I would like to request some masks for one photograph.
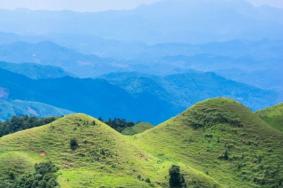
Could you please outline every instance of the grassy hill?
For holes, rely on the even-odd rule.
[[[226,188],[249,187],[281,187],[283,180],[283,152],[281,147],[283,143],[283,134],[271,128],[256,115],[243,106],[233,101],[226,99],[213,99],[197,104],[178,116],[167,121],[156,127],[134,136],[124,136],[112,129],[107,125],[94,118],[81,114],[69,115],[47,125],[23,131],[0,138],[0,188],[5,187],[5,182],[9,181],[9,171],[19,175],[24,171],[30,171],[34,163],[50,160],[60,167],[58,180],[63,188],[98,187],[168,187],[168,169],[174,164],[180,166],[189,187],[215,188],[220,187]],[[75,150],[70,149],[70,142],[74,138],[80,146]]]
[[[142,122],[138,123],[132,127],[125,128],[122,132],[122,134],[129,135],[133,135],[144,132],[145,131],[149,129],[153,128],[153,126],[155,126],[150,123],[145,122]]]
[[[283,152],[282,148],[283,140],[283,135],[270,127],[253,113],[243,106],[231,100],[225,99],[213,99],[197,104],[180,115],[165,122],[160,125],[141,134],[133,137],[137,146],[157,157],[164,160],[177,161],[205,173],[219,183],[224,187],[278,187],[282,186],[283,169]]]
[[[277,129],[283,132],[283,104],[281,104],[256,112],[261,118],[269,124],[276,129]]]

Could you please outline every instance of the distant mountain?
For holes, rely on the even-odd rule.
[[[101,78],[105,79],[113,84],[123,88],[129,92],[136,96],[151,95],[169,102],[173,104],[184,108],[207,98],[223,96],[233,98],[247,105],[253,109],[260,109],[265,106],[269,106],[275,103],[279,100],[277,94],[271,91],[264,90],[244,84],[226,79],[214,73],[206,72],[208,73],[193,71],[189,71],[189,72],[164,76],[155,76],[131,72],[131,73],[123,72],[125,73],[114,73],[105,75]]]
[[[89,51],[109,58],[104,58],[94,55],[88,55],[69,48],[64,47],[52,42],[39,42],[35,43],[19,42],[0,45],[0,61],[16,62],[17,63],[29,62],[43,65],[58,66],[74,76],[85,77],[94,77],[111,72],[127,72],[131,71],[149,74],[158,74],[160,75],[186,73],[192,69],[208,72],[214,72],[228,79],[244,83],[261,88],[274,90],[280,94],[282,101],[283,97],[283,84],[278,84],[283,82],[280,70],[283,69],[283,45],[282,41],[267,40],[251,41],[245,41],[237,40],[222,42],[214,42],[203,44],[169,43],[150,45],[135,43],[126,43],[117,41],[92,39],[95,44],[87,47]],[[73,47],[77,46],[88,41],[85,37],[81,42],[81,37],[69,36],[58,36],[55,40],[65,45]],[[78,46],[77,50],[81,49]]]
[[[155,123],[159,122],[178,113],[183,108],[173,105],[167,101],[150,94],[150,93],[138,96],[133,95],[117,86],[113,85],[102,79],[81,79],[68,77],[53,79],[32,80],[24,76],[0,69],[0,87],[5,88],[6,94],[6,98],[13,99],[17,99],[41,102],[78,112],[82,112],[94,115],[106,119],[116,117],[123,118],[134,121],[138,121],[143,120]],[[162,113],[159,112],[162,108]]]
[[[37,35],[52,35],[52,33],[71,34],[82,35],[91,37],[96,36],[104,38],[126,41],[140,41],[148,43],[173,42],[199,42],[222,41],[237,39],[252,39],[256,40],[265,38],[272,39],[282,38],[283,13],[281,9],[267,6],[256,7],[243,0],[239,1],[227,0],[164,0],[150,5],[142,6],[133,10],[110,11],[94,13],[88,12],[83,13],[67,11],[34,11],[22,9],[18,10],[0,10],[0,23],[2,32],[27,33]]]
[[[100,74],[113,70],[113,71],[118,70],[118,64],[116,67],[114,60],[105,58],[101,58],[94,55],[89,55],[83,54],[71,49],[60,46],[52,42],[44,41],[45,42],[34,43],[18,42],[0,45],[0,61],[5,61],[9,62],[22,63],[28,62],[43,65],[49,65],[59,67],[63,69],[67,72],[83,77],[93,77]]]
[[[73,112],[63,109],[59,108],[49,105],[43,103],[26,101],[20,100],[6,100],[0,99],[0,121],[2,120],[6,120],[12,117],[13,116],[17,116],[26,115],[39,117],[60,116],[71,113]]]
[[[22,64],[14,63],[0,62],[0,68],[3,69],[26,76],[32,79],[37,79],[56,78],[64,77],[68,75],[70,75],[63,70],[63,69],[53,66],[48,65],[44,65],[29,63],[20,63]]]
[[[278,100],[277,94],[271,91],[260,89],[240,83],[225,79],[213,73],[207,73],[192,71],[181,74],[176,74],[165,76],[156,76],[131,72],[119,73],[114,73],[103,76],[98,79],[82,79],[70,77],[65,77],[53,79],[45,79],[33,80],[19,74],[14,73],[0,68],[0,84],[2,96],[7,99],[17,99],[41,102],[77,112],[82,112],[104,118],[118,117],[128,119],[134,121],[148,121],[154,123],[158,123],[176,114],[194,103],[207,98],[224,96],[233,98],[244,103],[255,110],[263,108],[275,104]]]

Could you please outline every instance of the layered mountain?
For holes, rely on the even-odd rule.
[[[60,116],[71,113],[71,111],[60,108],[58,108],[54,106],[42,103],[36,102],[27,101],[19,100],[8,100],[0,99],[0,121],[5,120],[13,116],[21,116],[25,115],[39,117]]]
[[[32,63],[16,63],[0,62],[0,68],[3,69],[8,70],[8,71],[23,75],[32,79],[39,79],[58,78],[68,76],[69,74],[62,69],[58,67],[47,65],[43,65]]]
[[[189,70],[185,73],[173,74],[165,76],[157,76],[132,72],[111,73],[103,76],[101,78],[105,79],[111,83],[125,89],[130,93],[136,96],[148,95],[152,95],[170,102],[175,105],[185,108],[197,102],[207,98],[224,96],[225,97],[230,97],[242,102],[253,109],[260,109],[265,106],[269,106],[278,100],[277,94],[271,91],[261,89],[237,82],[226,79],[214,73],[208,72],[201,72]]]
[[[105,73],[105,72],[119,70],[119,66],[115,64],[114,60],[107,58],[101,58],[97,56],[84,54],[76,51],[56,44],[52,42],[46,41],[42,41],[37,43],[17,42],[0,45],[0,60],[3,61],[17,63],[23,63],[27,62],[42,65],[54,66],[59,67],[67,72],[83,77],[93,77],[97,75]],[[27,66],[26,64],[21,66]]]
[[[147,43],[168,42],[199,42],[222,41],[237,39],[246,39],[253,40],[267,38],[277,39],[282,37],[282,9],[265,6],[258,7],[254,6],[247,1],[217,0],[193,0],[189,1],[185,0],[163,0],[156,3],[131,10],[96,12],[89,12],[55,11],[34,11],[22,9],[20,10],[1,10],[0,15],[1,32],[27,33],[37,35],[52,35],[52,33],[73,34],[87,36],[90,38],[94,36],[119,40],[130,41],[142,41]]]
[[[23,174],[32,171],[32,166],[36,163],[44,161],[51,161],[59,167],[58,180],[61,187],[139,187],[169,187],[169,170],[173,164],[180,167],[183,180],[188,187],[218,188],[223,187],[235,188],[240,187],[252,188],[259,187],[266,188],[281,187],[283,171],[282,166],[282,148],[283,136],[281,132],[275,130],[241,104],[228,99],[210,99],[195,105],[181,114],[155,127],[135,136],[123,136],[95,118],[80,114],[69,115],[47,125],[23,131],[0,138],[0,187],[11,184]],[[76,141],[76,147],[71,147],[70,140]]]
[[[45,103],[77,112],[82,112],[106,119],[112,117],[119,117],[128,119],[134,121],[144,120],[157,123],[166,119],[182,110],[179,106],[174,105],[163,99],[150,94],[135,96],[123,89],[117,86],[113,85],[102,79],[81,79],[70,77],[66,77],[54,79],[47,79],[33,80],[21,75],[0,69],[0,85],[5,91],[6,98],[34,101]],[[162,113],[159,112],[162,108]]]
[[[66,77],[53,79],[45,79],[33,80],[21,75],[0,69],[0,86],[4,88],[2,94],[7,98],[12,100],[16,99],[41,102],[76,112],[82,112],[102,118],[119,117],[128,119],[134,121],[138,121],[142,120],[151,122],[156,124],[169,118],[175,115],[194,103],[209,97],[218,97],[222,96],[231,97],[244,103],[253,109],[258,109],[272,105],[278,100],[276,93],[269,91],[256,88],[243,84],[225,79],[212,73],[205,73],[192,71],[188,73],[171,75],[163,77],[133,73],[114,73],[104,76],[99,79],[82,79],[70,77]]]

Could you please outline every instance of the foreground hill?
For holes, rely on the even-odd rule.
[[[135,126],[125,128],[121,133],[125,135],[133,135],[144,132],[145,131],[154,127],[155,126],[150,123],[145,122],[141,122],[134,125]]]
[[[256,112],[261,118],[273,127],[281,131],[283,131],[283,104],[281,104]]]
[[[30,171],[34,163],[45,160],[50,160],[59,166],[61,170],[60,172],[59,181],[62,187],[126,187],[165,187],[168,181],[166,177],[171,163],[170,161],[162,161],[132,144],[128,138],[123,136],[106,125],[97,120],[85,115],[78,114],[68,116],[48,125],[16,133],[11,135],[5,136],[0,139],[0,187],[8,184],[12,181],[8,175],[12,172],[18,176],[25,171]],[[196,181],[205,181],[209,184],[216,184],[209,178],[205,176],[192,173],[192,179]],[[70,148],[70,139],[76,139],[79,146],[75,151]]]
[[[270,127],[254,114],[243,106],[233,101],[225,99],[214,99],[199,103],[180,115],[165,122],[155,128],[134,137],[133,139],[138,146],[157,157],[168,160],[176,161],[204,172],[225,187],[282,187],[283,167],[283,152],[282,148],[283,140],[283,135]]]
[[[87,187],[168,187],[168,169],[174,164],[180,166],[189,187],[200,187],[204,188],[227,187],[235,188],[240,187],[255,187],[278,188],[282,186],[283,168],[282,170],[283,153],[282,148],[283,134],[271,128],[246,108],[236,102],[226,99],[213,99],[198,104],[176,117],[156,127],[134,136],[124,136],[118,133],[105,124],[96,119],[80,114],[66,116],[48,125],[23,131],[0,138],[0,188],[12,182],[8,172],[13,172],[17,177],[24,171],[30,171],[33,164],[42,161],[50,160],[60,167],[59,182],[62,187],[72,187],[76,188]],[[70,146],[70,140],[76,140],[78,146],[74,150]]]

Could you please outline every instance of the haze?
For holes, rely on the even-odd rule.
[[[0,0],[0,9],[14,9],[23,8],[37,10],[62,10],[85,11],[98,11],[113,10],[132,9],[136,7],[144,4],[148,4],[156,2],[161,0],[102,0],[79,0],[81,1],[75,0],[32,0]],[[283,7],[283,2],[280,0],[248,0],[256,5],[268,5],[278,7]]]

